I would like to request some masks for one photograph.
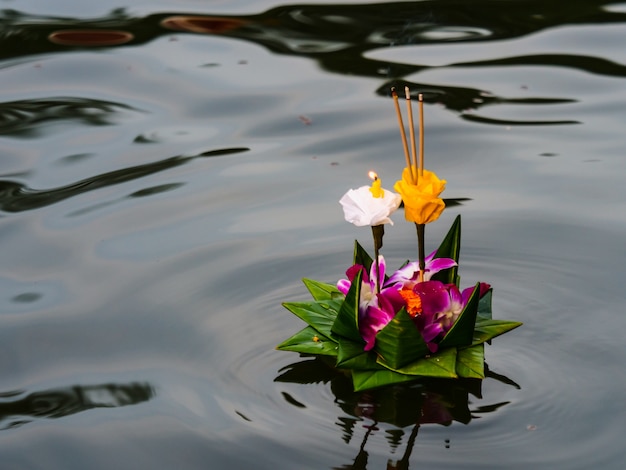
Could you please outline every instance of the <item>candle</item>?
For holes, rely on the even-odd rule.
[[[376,173],[374,171],[369,171],[368,176],[373,180],[372,185],[369,190],[375,198],[382,198],[384,194],[384,192],[382,188],[381,187],[381,181],[378,177]]]

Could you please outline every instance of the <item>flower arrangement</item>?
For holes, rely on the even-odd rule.
[[[309,325],[276,347],[277,349],[336,358],[335,366],[351,375],[355,391],[410,381],[425,377],[464,378],[484,378],[484,343],[519,326],[520,322],[493,319],[491,312],[492,289],[489,284],[480,282],[461,290],[459,286],[458,265],[460,249],[461,223],[459,214],[436,251],[426,256],[424,246],[425,225],[437,220],[446,206],[440,195],[447,183],[423,167],[423,98],[419,94],[420,124],[418,161],[409,89],[406,93],[412,151],[410,156],[396,92],[392,89],[407,165],[394,187],[397,193],[383,188],[377,175],[371,171],[372,185],[349,190],[340,200],[346,220],[357,226],[371,226],[374,243],[374,258],[355,240],[353,264],[346,272],[346,277],[333,285],[307,279],[302,280],[313,297],[312,301],[283,303],[286,308]],[[418,242],[418,258],[388,275],[384,257],[380,254],[385,224],[393,225],[390,215],[404,202],[405,220],[415,223]]]

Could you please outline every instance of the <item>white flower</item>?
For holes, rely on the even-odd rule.
[[[345,220],[357,226],[374,226],[389,223],[393,226],[393,223],[389,217],[393,212],[397,210],[402,200],[400,195],[388,190],[383,189],[383,197],[374,197],[369,186],[363,186],[355,190],[351,188],[339,201],[343,208]]]

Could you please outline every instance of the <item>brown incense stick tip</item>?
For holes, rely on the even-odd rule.
[[[391,89],[391,93],[393,98],[397,98],[397,96],[398,96],[396,92],[395,87],[392,87]]]
[[[421,93],[419,94],[418,95],[418,101],[423,102],[423,94]]]
[[[405,86],[405,91],[406,99],[409,100],[411,99],[409,87],[407,86]]]

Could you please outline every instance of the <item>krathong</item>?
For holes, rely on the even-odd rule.
[[[417,157],[409,90],[405,88],[412,150],[410,157],[396,91],[392,90],[407,164],[394,188],[400,195],[383,188],[377,175],[371,171],[372,186],[349,190],[340,200],[347,221],[358,226],[371,226],[374,240],[374,258],[355,240],[352,266],[347,269],[346,278],[330,284],[308,279],[302,280],[314,299],[306,302],[286,302],[283,306],[309,325],[276,347],[277,349],[333,358],[337,369],[351,375],[354,391],[422,379],[426,377],[483,379],[485,375],[484,343],[519,326],[520,322],[493,319],[491,308],[492,289],[490,285],[480,281],[461,289],[458,270],[461,236],[461,219],[458,215],[438,248],[426,257],[424,237],[425,225],[438,219],[446,205],[440,197],[446,182],[424,168],[423,141],[423,97],[419,95],[420,114],[419,161]],[[404,205],[405,219],[416,224],[419,257],[414,261],[408,261],[396,271],[388,273],[385,259],[380,253],[385,223],[393,224],[389,216],[398,208],[401,198]]]

